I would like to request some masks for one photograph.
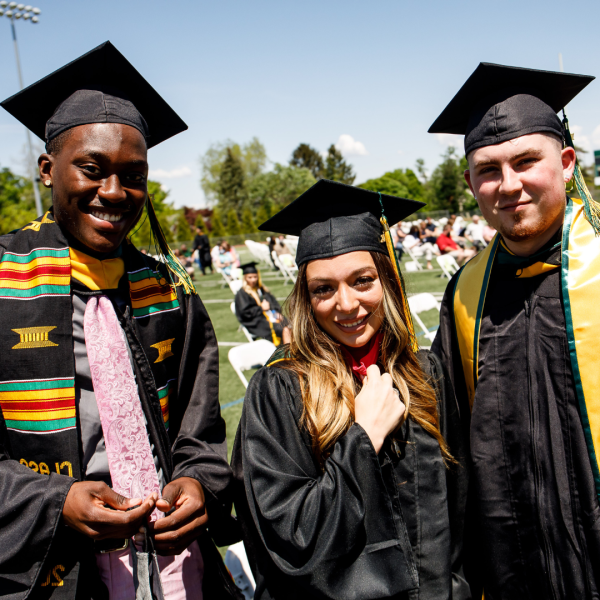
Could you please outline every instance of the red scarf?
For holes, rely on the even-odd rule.
[[[380,346],[383,339],[383,332],[379,331],[368,343],[363,346],[355,348],[341,345],[342,354],[347,364],[351,369],[354,375],[362,382],[367,373],[367,368],[377,362],[379,355]]]

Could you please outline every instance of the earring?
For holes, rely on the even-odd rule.
[[[44,181],[44,185],[47,187],[51,187],[52,183],[50,179]]]

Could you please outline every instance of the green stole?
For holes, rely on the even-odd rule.
[[[600,312],[596,309],[600,296],[600,240],[585,217],[584,206],[580,200],[568,198],[563,229],[561,259],[561,289],[566,322],[569,353],[583,427],[598,495],[600,500],[600,472],[597,459],[600,448],[600,369],[597,363],[597,349],[600,332]],[[480,326],[490,275],[501,241],[498,233],[490,244],[480,253],[466,264],[459,273],[455,286],[453,300],[454,327],[471,408],[474,401],[478,375]],[[537,272],[545,272],[543,265]]]
[[[11,235],[0,263],[0,355],[3,359],[0,374],[0,445],[13,460],[44,476],[68,476],[82,480],[80,436],[75,393],[75,369],[72,322],[72,296],[71,261],[68,241],[50,212]],[[139,349],[133,351],[139,368],[138,383],[148,422],[163,450],[165,474],[170,477],[169,403],[176,393],[186,328],[177,293],[167,282],[169,276],[165,267],[127,243],[122,246],[125,274],[118,285],[129,297],[129,318],[123,318],[122,325],[128,338]],[[54,597],[73,597],[78,578],[79,562],[86,553],[93,557],[89,540],[65,527],[59,527],[53,539],[52,548],[36,583]],[[91,292],[84,287],[81,293],[96,294],[103,292]]]

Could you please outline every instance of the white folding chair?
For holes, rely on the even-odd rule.
[[[435,336],[435,331],[429,331],[419,316],[419,313],[426,312],[430,310],[436,309],[439,314],[440,308],[440,304],[432,294],[428,293],[420,293],[408,297],[408,303],[414,319],[423,331],[425,337],[433,343]]]
[[[405,246],[402,246],[404,250],[415,264],[416,266],[416,270],[422,271],[423,267],[418,260],[418,259],[414,254],[411,249],[410,249]]]
[[[254,341],[254,337],[240,322],[239,328],[244,334],[250,343]],[[235,302],[230,303],[230,308],[232,312],[236,318],[237,320],[237,314],[235,308]],[[238,321],[239,323],[239,318]]]
[[[445,276],[449,279],[457,272],[460,268],[454,257],[449,254],[445,254],[440,256],[436,256],[436,260],[438,264],[441,268]]]
[[[243,284],[242,280],[238,279],[235,279],[228,282],[229,286],[231,290],[234,295],[241,289]]]
[[[284,277],[284,285],[287,284],[288,278],[294,284],[296,280],[296,275],[294,271],[290,268],[285,265],[275,251],[272,251],[272,255],[274,263],[277,266]]]
[[[249,343],[234,347],[229,351],[228,356],[230,363],[246,389],[248,386],[248,381],[244,375],[244,371],[262,367],[272,355],[276,348],[274,344],[267,340],[262,339]]]
[[[404,263],[403,267],[406,272],[416,272],[421,270],[419,263],[415,261],[409,261],[405,263]]]

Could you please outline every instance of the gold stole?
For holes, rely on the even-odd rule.
[[[582,421],[598,496],[600,500],[600,473],[596,456],[600,449],[600,367],[596,362],[598,339],[600,332],[600,311],[596,310],[600,295],[600,240],[585,217],[583,202],[577,199],[568,199],[563,228],[561,274],[561,287],[566,323],[569,352]],[[454,326],[470,404],[473,405],[478,375],[479,339],[481,320],[490,274],[500,239],[497,235],[486,249],[466,264],[459,274],[455,287],[453,302]],[[536,268],[541,273],[551,268],[542,266]],[[534,269],[525,276],[538,274]]]

